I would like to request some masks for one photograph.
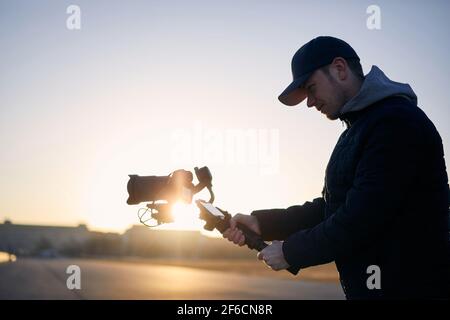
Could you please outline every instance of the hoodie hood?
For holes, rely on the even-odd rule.
[[[402,96],[407,98],[417,105],[417,97],[410,85],[392,81],[376,66],[372,66],[371,71],[367,74],[358,94],[348,101],[341,109],[340,114],[342,115],[346,113],[362,110],[378,101],[391,96]]]

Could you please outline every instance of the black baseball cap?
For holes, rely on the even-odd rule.
[[[344,41],[340,39],[328,36],[321,36],[311,40],[300,48],[293,57],[291,64],[293,79],[292,83],[284,90],[278,98],[280,102],[288,106],[293,106],[298,104],[304,100],[307,96],[306,89],[301,87],[315,70],[332,63],[335,57],[341,57],[347,59],[359,59],[358,55],[350,45]]]

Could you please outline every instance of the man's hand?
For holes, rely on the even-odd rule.
[[[264,260],[265,264],[275,271],[286,269],[291,266],[285,260],[282,248],[283,244],[283,241],[273,241],[270,245],[265,248],[257,255],[259,260]]]
[[[247,215],[242,214],[238,213],[230,219],[230,227],[223,233],[223,237],[231,241],[240,246],[243,246],[245,243],[245,237],[241,231],[236,226],[238,222],[246,226],[253,231],[260,235],[261,235],[259,224],[255,216]]]

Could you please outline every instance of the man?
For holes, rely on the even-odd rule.
[[[301,47],[292,58],[293,81],[278,98],[283,103],[292,107],[307,98],[307,107],[314,107],[331,120],[342,119],[347,127],[340,137],[328,163],[322,196],[304,204],[283,209],[257,210],[248,215],[236,214],[224,236],[238,245],[244,245],[245,237],[236,227],[237,222],[243,223],[272,243],[257,255],[274,270],[293,268],[297,270],[335,261],[347,299],[398,298],[449,298],[448,227],[448,181],[441,138],[433,124],[417,105],[417,97],[409,85],[390,81],[376,65],[364,77],[357,53],[345,42],[332,37],[317,37]],[[368,281],[372,274],[379,271],[379,283]]]

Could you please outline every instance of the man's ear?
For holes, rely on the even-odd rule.
[[[335,76],[341,81],[345,81],[348,77],[348,74],[349,70],[348,65],[345,59],[341,57],[337,57],[333,60],[332,65],[335,72]]]

